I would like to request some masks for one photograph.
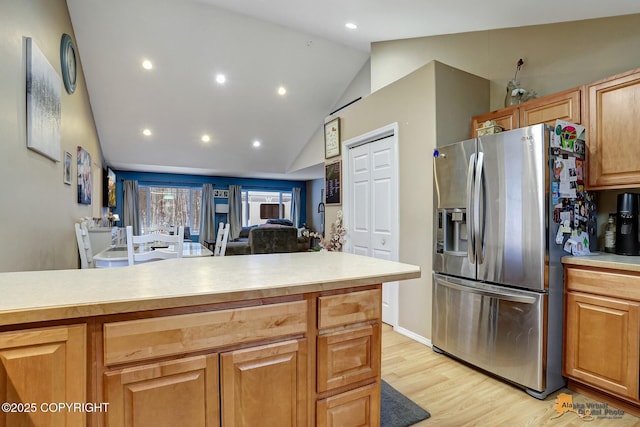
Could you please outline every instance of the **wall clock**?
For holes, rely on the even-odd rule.
[[[77,75],[77,68],[76,49],[71,36],[65,33],[61,38],[60,55],[62,74],[64,84],[66,91],[70,94],[74,93],[76,87]]]
[[[340,155],[340,122],[339,117],[325,123],[324,128],[325,152],[325,159]]]

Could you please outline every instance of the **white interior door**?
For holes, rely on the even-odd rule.
[[[389,260],[398,260],[398,188],[397,181],[396,136],[392,135],[348,149],[348,170],[349,222],[350,248],[353,253]],[[398,298],[397,282],[383,284],[382,306],[383,322],[396,326],[397,322]]]

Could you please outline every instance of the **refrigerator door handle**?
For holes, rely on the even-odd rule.
[[[474,169],[476,158],[476,153],[472,153],[470,157],[467,174],[467,210],[466,214],[467,222],[467,229],[471,231],[469,235],[470,242],[467,246],[468,257],[470,264],[475,264],[475,235],[473,229],[473,199],[474,177]]]
[[[473,210],[473,240],[475,244],[475,251],[478,262],[478,264],[483,264],[484,260],[484,250],[483,252],[484,238],[483,227],[481,227],[480,212],[480,192],[482,184],[482,180],[484,157],[484,153],[480,152],[477,156],[477,162],[475,174],[474,185]]]
[[[467,293],[475,294],[483,296],[496,298],[502,300],[513,302],[528,304],[533,304],[537,302],[535,297],[504,292],[497,293],[486,290],[460,285],[444,279],[440,278],[437,284]]]

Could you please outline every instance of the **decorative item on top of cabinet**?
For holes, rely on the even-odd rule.
[[[517,79],[517,74],[521,69],[524,64],[523,58],[520,58],[517,63],[516,71],[513,79],[508,82],[506,90],[505,103],[504,102],[505,107],[513,106],[532,99],[535,99],[537,96],[536,92],[532,90],[527,90],[521,87],[520,83]]]
[[[588,187],[592,189],[609,189],[640,187],[640,102],[640,68],[586,85],[586,104],[588,111]]]

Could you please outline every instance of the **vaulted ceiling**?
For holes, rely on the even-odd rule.
[[[67,0],[97,129],[106,162],[115,169],[266,178],[309,179],[322,177],[321,156],[317,165],[301,170],[291,170],[295,160],[319,129],[353,79],[368,61],[371,42],[416,37],[575,20],[640,12],[640,3],[626,0],[540,0],[534,3],[499,0],[446,2],[433,0],[186,0]],[[144,60],[150,60],[154,67],[148,70],[141,65]],[[357,24],[355,31],[344,28],[347,21]],[[227,80],[222,84],[215,81],[218,74],[224,74]],[[286,88],[286,95],[276,93],[279,87]],[[211,141],[201,141],[206,133]]]

